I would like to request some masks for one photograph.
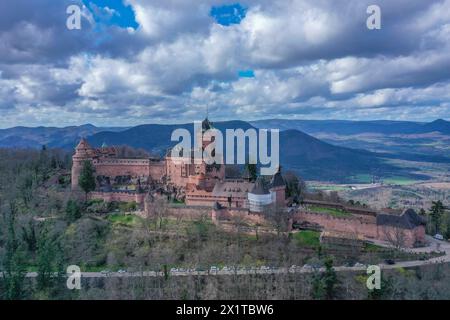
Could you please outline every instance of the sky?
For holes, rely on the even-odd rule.
[[[64,126],[91,123],[98,126],[129,126],[147,123],[183,123],[204,118],[207,107],[212,121],[237,119],[246,120],[277,118],[296,119],[399,120],[430,121],[440,118],[450,120],[450,0],[287,0],[205,1],[169,0],[1,0],[0,8],[0,128],[19,126]],[[79,5],[82,11],[81,30],[68,30],[66,8],[71,5]],[[366,25],[368,5],[377,4],[381,10],[381,30],[369,30]]]

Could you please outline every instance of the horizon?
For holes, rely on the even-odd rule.
[[[212,123],[218,123],[238,121],[247,122],[247,123],[265,121],[277,121],[275,120],[284,121],[322,121],[351,122],[406,122],[424,124],[431,123],[442,120],[450,123],[450,118],[446,119],[442,118],[435,119],[430,121],[421,121],[399,120],[376,119],[374,120],[358,120],[336,119],[297,119],[275,118],[269,118],[253,120],[243,120],[237,119],[221,120],[215,121],[208,117],[209,121],[210,119]],[[0,130],[5,130],[17,128],[29,128],[33,129],[40,128],[53,128],[62,129],[74,127],[92,126],[96,128],[104,129],[113,128],[122,128],[127,129],[140,126],[151,125],[186,125],[193,124],[195,121],[200,122],[203,120],[195,120],[190,122],[168,123],[143,123],[132,125],[109,125],[107,126],[97,125],[93,123],[86,123],[70,125],[60,126],[44,126],[46,125],[26,126],[20,125],[9,127],[0,127]]]

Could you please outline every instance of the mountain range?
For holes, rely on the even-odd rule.
[[[436,132],[450,136],[450,122],[442,119],[440,119],[427,123],[419,122],[382,120],[374,121],[358,121],[336,120],[297,120],[275,119],[269,119],[249,122],[256,127],[277,128],[281,130],[296,129],[310,134],[328,132],[326,133],[345,134],[359,134],[366,133],[389,134],[422,134]]]
[[[330,120],[294,120],[272,119],[250,122],[257,128],[277,128],[281,130],[299,130],[331,144],[339,146],[371,151],[382,155],[387,158],[423,162],[450,163],[450,122],[440,119],[428,123],[401,121],[352,121]]]
[[[438,137],[440,142],[445,137],[450,138],[450,122],[443,120],[437,120],[430,123],[391,121],[283,120],[276,119],[250,122],[236,121],[214,122],[214,127],[224,132],[225,129],[274,128],[280,129],[280,162],[285,169],[294,170],[306,179],[346,182],[354,181],[354,177],[359,175],[394,176],[403,176],[415,179],[426,178],[416,173],[416,168],[394,165],[392,159],[450,163],[446,153],[406,152],[402,149],[402,145],[383,147],[383,138],[396,139],[411,137],[428,140]],[[182,128],[193,131],[193,124],[169,125],[149,124],[126,128],[115,127],[111,128],[102,128],[88,125],[61,128],[49,127],[39,127],[35,128],[19,127],[0,130],[0,147],[13,148],[39,148],[44,145],[72,150],[81,137],[86,137],[93,146],[110,145],[128,145],[138,148],[142,148],[154,154],[162,155],[177,142],[170,142],[171,134],[175,129]],[[366,137],[378,137],[378,142],[367,143]],[[373,147],[377,143],[382,146]]]

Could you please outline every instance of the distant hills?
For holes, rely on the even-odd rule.
[[[90,124],[85,124],[87,125],[64,127],[65,128],[49,127],[16,127],[5,129],[0,129],[0,147],[5,148],[9,148],[13,147],[18,148],[40,148],[44,145],[55,148],[72,148],[75,142],[82,137],[86,137],[105,130],[112,131],[118,131],[127,129],[125,128],[100,128]]]
[[[450,163],[450,122],[440,119],[428,123],[401,121],[352,121],[330,120],[295,120],[274,119],[250,122],[256,127],[275,128],[282,130],[299,130],[334,145],[372,151],[387,158],[413,161],[443,163]]]
[[[421,145],[429,145],[430,138],[435,143],[444,141],[443,147],[445,151],[445,136],[450,140],[450,121],[438,120],[428,123],[393,121],[346,121],[332,120],[328,121],[310,120],[262,120],[249,123],[242,121],[228,121],[214,123],[214,127],[224,132],[225,129],[274,128],[280,129],[280,151],[281,163],[284,168],[294,170],[307,179],[347,182],[354,181],[354,177],[360,175],[373,176],[407,176],[414,179],[424,178],[415,173],[415,168],[394,165],[389,159],[440,162],[450,163],[446,153],[440,153],[439,147],[432,152],[420,151]],[[175,143],[170,141],[172,132],[179,127],[193,132],[193,124],[169,125],[149,124],[126,128],[100,128],[89,124],[64,128],[46,127],[29,128],[21,127],[0,130],[0,147],[39,148],[44,145],[72,150],[81,137],[87,137],[92,146],[111,145],[128,145],[162,155]],[[393,139],[407,140],[402,143],[392,143]],[[417,144],[415,148],[404,147],[409,143]]]
[[[383,173],[387,175],[398,174],[405,170],[386,163],[385,159],[373,153],[363,150],[359,150],[336,146],[329,144],[297,130],[280,131],[280,161],[284,168],[296,171],[306,179],[318,179],[340,181],[344,181],[351,176],[361,174],[374,174]],[[153,153],[163,154],[172,145],[176,143],[170,143],[171,133],[178,128],[184,128],[192,132],[193,128],[192,124],[176,125],[157,125],[151,124],[134,127],[124,131],[116,132],[99,132],[88,138],[90,143],[95,146],[99,146],[104,143],[111,145],[127,144],[136,147],[143,148]],[[222,131],[239,128],[246,130],[254,127],[249,123],[242,121],[228,121],[214,123],[214,127]]]
[[[377,121],[357,121],[335,120],[296,120],[274,119],[249,122],[256,127],[275,128],[282,130],[296,129],[311,134],[318,133],[353,134],[371,133],[384,134],[420,134],[438,132],[446,135],[450,135],[450,122],[440,119],[434,121],[429,123],[418,122],[381,120]]]

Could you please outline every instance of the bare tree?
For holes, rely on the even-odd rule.
[[[290,214],[285,208],[279,206],[273,205],[268,205],[270,206],[266,206],[263,213],[266,218],[276,231],[278,236],[283,232],[287,232],[289,228]]]
[[[399,227],[385,226],[384,225],[383,230],[383,231],[385,238],[394,248],[399,249],[404,247],[406,242],[406,234],[405,230]]]

